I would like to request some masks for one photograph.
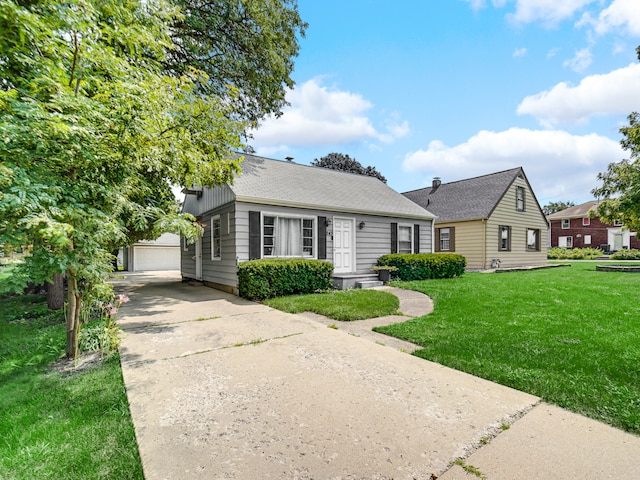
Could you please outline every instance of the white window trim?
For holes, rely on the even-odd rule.
[[[526,191],[524,187],[520,186],[516,186],[516,211],[519,212],[525,212],[526,210]],[[522,192],[522,208],[519,208],[518,202],[519,202],[518,192]]]
[[[443,227],[439,228],[439,241],[440,243],[438,247],[439,247],[439,251],[444,252],[450,252],[452,251],[451,246],[451,227]],[[447,238],[448,244],[448,248],[443,250],[442,245],[442,232],[443,230],[447,230],[448,240]]]
[[[499,225],[498,251],[503,252],[512,252],[512,241],[513,241],[512,237],[513,233],[512,234],[513,228],[509,225]],[[507,236],[508,243],[506,248],[502,248],[502,228],[506,228],[508,233],[508,238]]]
[[[214,261],[221,261],[222,241],[222,224],[221,215],[219,214],[211,217],[211,259]],[[214,221],[218,220],[218,227],[220,246],[220,256],[215,257],[214,236]]]
[[[317,259],[318,251],[318,221],[317,216],[288,213],[280,213],[265,211],[261,212],[260,231],[260,258],[294,258]],[[291,218],[306,220],[305,219],[313,221],[313,256],[282,256],[272,255],[268,256],[264,255],[264,216],[272,217]]]
[[[398,223],[397,228],[398,228],[396,249],[398,253],[402,253],[400,251],[400,228],[402,227],[406,227],[410,229],[410,253],[414,253],[414,225],[409,223]]]
[[[561,238],[565,238],[565,247],[562,248],[573,248],[573,236],[560,236],[558,239],[558,246],[560,246],[560,240]]]
[[[527,228],[526,231],[526,242],[527,240],[526,249],[529,252],[537,252],[541,251],[541,230],[539,229],[531,228]],[[536,241],[532,249],[529,244],[528,234],[529,236],[529,231],[537,232],[536,233]]]
[[[590,220],[592,220],[588,217],[583,217],[582,221],[582,225],[585,226],[590,226]]]
[[[561,222],[561,229],[570,229],[570,219],[562,219]],[[567,226],[565,226],[565,221],[567,222]]]
[[[591,245],[592,240],[592,236],[590,234],[586,234],[585,236],[584,234],[584,244],[587,245]]]

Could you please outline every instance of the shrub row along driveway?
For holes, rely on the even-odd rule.
[[[184,478],[423,479],[442,474],[457,457],[465,457],[501,429],[502,424],[516,423],[465,461],[472,464],[477,455],[488,451],[487,472],[496,467],[502,475],[488,478],[532,478],[530,467],[542,478],[600,478],[603,471],[625,479],[640,473],[630,462],[640,448],[640,438],[540,403],[538,398],[467,375],[323,325],[302,316],[288,314],[198,285],[181,284],[177,278],[166,278],[144,284],[135,284],[135,275],[118,288],[125,289],[133,301],[122,307],[120,323],[125,332],[121,349],[123,372],[147,480]],[[570,457],[549,439],[565,439],[569,424],[571,440],[597,439],[597,450]],[[462,467],[455,467],[440,478],[458,478]],[[529,420],[538,430],[517,428]],[[533,449],[537,441],[552,454]],[[508,462],[499,458],[510,447]],[[576,475],[582,465],[589,474]],[[490,451],[503,441],[505,448]]]

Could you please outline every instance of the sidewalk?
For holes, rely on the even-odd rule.
[[[353,334],[341,321],[338,330],[301,315],[291,315],[199,285],[183,284],[172,274],[163,277],[136,275],[115,282],[132,300],[121,308],[119,322],[125,333],[120,351],[123,372],[146,479],[432,479],[476,479],[459,465],[450,466],[458,458],[488,479],[577,478],[581,479],[640,478],[640,438],[541,402],[538,398],[403,353],[389,339]],[[402,306],[400,311],[408,316],[422,313]],[[348,323],[368,328],[369,321]],[[414,307],[421,301],[413,297]]]

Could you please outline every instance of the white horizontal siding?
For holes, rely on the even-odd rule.
[[[200,220],[204,227],[204,231],[202,241],[202,266],[203,280],[209,282],[216,283],[233,287],[237,286],[237,257],[235,239],[236,232],[234,224],[234,209],[232,204],[203,215]],[[220,259],[212,259],[212,237],[211,218],[216,215],[220,215],[221,227],[221,254]]]
[[[185,250],[184,245],[185,240],[182,237],[181,241],[180,252],[181,250],[180,268],[182,276],[186,278],[196,279],[196,263],[194,258],[195,254],[195,244],[192,243],[187,245]]]
[[[381,255],[391,253],[391,223],[407,223],[420,225],[420,252],[425,253],[431,252],[432,240],[431,222],[422,220],[399,220],[389,217],[361,215],[350,216],[333,212],[255,204],[240,202],[226,205],[202,215],[198,220],[205,226],[202,241],[203,281],[237,287],[237,263],[249,259],[249,212],[254,211],[282,215],[298,215],[315,217],[324,216],[333,221],[333,217],[354,218],[355,222],[356,256],[356,265],[357,273],[369,273]],[[221,260],[211,260],[211,216],[221,214],[222,230],[222,247]],[[186,251],[181,247],[181,267],[183,276],[195,279],[195,245],[189,245]],[[333,253],[332,222],[327,228],[326,244],[328,261],[333,262]],[[316,225],[315,252],[317,257],[318,230]],[[366,223],[362,230],[357,227],[362,222]],[[227,216],[229,216],[229,227],[227,231]]]
[[[183,206],[183,212],[192,214],[196,217],[199,217],[222,206],[232,203],[235,198],[233,193],[228,185],[223,185],[223,186],[211,188],[204,188],[200,196],[193,194],[186,195]]]
[[[355,218],[356,260],[356,267],[357,273],[371,273],[370,269],[377,261],[380,256],[391,252],[391,223],[420,224],[420,252],[425,253],[432,252],[432,232],[431,221],[399,219],[390,217],[363,215],[348,215],[336,212],[261,205],[246,203],[237,203],[236,225],[237,231],[237,252],[239,261],[249,260],[248,222],[248,211],[259,211],[285,215],[324,216],[331,220],[332,224],[327,227],[327,260],[333,263],[333,239],[331,234],[333,226],[333,217],[350,218]],[[359,230],[359,223],[365,222],[364,228]]]

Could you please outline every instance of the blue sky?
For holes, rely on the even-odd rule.
[[[634,49],[640,44],[640,0],[299,0],[300,14],[310,24],[292,75],[297,86],[286,95],[290,104],[279,119],[265,119],[250,142],[258,155],[281,159],[290,156],[303,165],[332,152],[347,154],[366,165],[373,165],[387,178],[389,186],[401,192],[428,186],[435,175],[447,182],[522,166],[541,205],[560,200],[581,203],[592,198],[590,191],[598,185],[597,172],[605,171],[608,164],[628,156],[620,147],[620,129],[629,113],[640,109],[640,66]]]

